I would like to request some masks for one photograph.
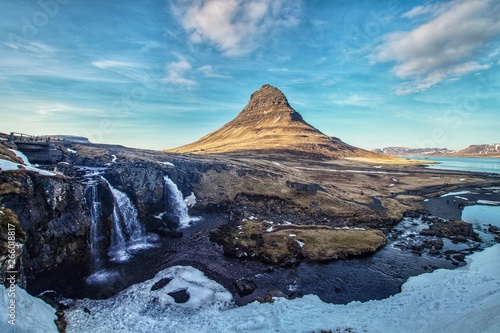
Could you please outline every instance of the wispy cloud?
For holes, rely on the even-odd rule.
[[[11,39],[11,40],[3,42],[4,45],[9,48],[16,51],[27,52],[31,54],[35,54],[39,56],[48,57],[53,56],[57,53],[57,49],[47,44],[37,41]]]
[[[481,63],[481,56],[487,51],[489,44],[500,36],[500,5],[497,1],[481,0],[471,1],[462,0],[441,4],[435,4],[416,7],[402,16],[412,18],[428,15],[427,22],[410,31],[401,31],[386,35],[384,43],[372,55],[372,59],[378,62],[385,62],[392,61],[396,62],[393,72],[398,77],[408,81],[400,85],[397,89],[396,94],[406,94],[426,90],[438,84],[451,77],[461,76],[471,72],[490,68],[492,63]]]
[[[222,51],[225,55],[234,56],[245,54],[255,49],[261,39],[267,36],[276,29],[291,27],[298,25],[300,15],[301,1],[275,0],[250,0],[246,1],[236,0],[177,0],[172,7],[182,26],[188,33],[192,41],[196,43],[207,42],[214,45]]]
[[[202,73],[204,77],[211,78],[217,78],[226,79],[232,77],[229,75],[217,72],[211,65],[205,65],[200,67],[197,70]]]
[[[330,103],[340,106],[344,106],[367,107],[374,107],[380,103],[380,99],[372,96],[368,96],[356,94],[345,95],[335,94],[329,97]]]
[[[80,118],[91,117],[105,118],[109,116],[106,112],[100,109],[90,108],[83,108],[79,106],[72,105],[58,102],[49,102],[37,105],[33,105],[34,115],[32,119],[37,120],[41,120],[49,118],[65,116],[63,117],[76,117]],[[120,116],[124,116],[121,113]],[[114,117],[117,115],[113,115]]]
[[[108,60],[101,60],[99,61],[93,61],[92,64],[94,66],[103,69],[107,69],[112,68],[110,69],[123,68],[140,68],[141,66],[140,64],[133,62],[120,61]]]
[[[167,74],[164,80],[167,83],[171,84],[185,88],[192,88],[196,86],[197,82],[187,77],[192,71],[192,67],[190,63],[183,57],[179,55],[179,60],[172,62],[167,65],[166,70]]]

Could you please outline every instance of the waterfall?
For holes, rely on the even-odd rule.
[[[101,204],[99,200],[98,189],[99,179],[95,179],[95,176],[100,174],[89,174],[87,178],[90,178],[85,191],[85,198],[89,215],[90,225],[89,241],[90,257],[90,271],[91,275],[86,278],[87,283],[94,284],[98,284],[106,281],[114,275],[105,268],[105,262],[106,258],[105,249],[103,245],[105,238],[104,226],[101,219],[102,215]]]
[[[145,230],[138,218],[137,210],[126,194],[116,189],[106,181],[111,192],[112,193],[114,205],[112,217],[111,243],[108,253],[113,261],[125,261],[130,258],[131,255],[130,250],[135,250],[147,246],[147,242]]]
[[[100,238],[101,218],[101,204],[98,197],[97,183],[91,183],[87,185],[86,191],[87,205],[90,217],[90,236],[89,240],[91,273],[93,274],[103,269],[103,262],[100,253]]]
[[[168,176],[164,176],[165,188],[165,196],[167,212],[170,207],[173,211],[172,215],[176,216],[179,220],[179,227],[181,228],[188,227],[190,222],[199,220],[199,217],[190,217],[188,213],[188,208],[185,202],[182,194],[179,190],[177,186]],[[170,203],[171,203],[169,207],[167,198],[170,198]]]

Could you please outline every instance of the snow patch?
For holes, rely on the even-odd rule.
[[[161,219],[160,220],[164,217],[165,214],[166,216],[167,212],[164,212],[160,213],[156,215],[153,216],[157,219]]]
[[[37,332],[57,333],[58,331],[54,322],[57,318],[55,314],[55,309],[40,299],[30,295],[23,289],[18,286],[15,289],[15,297],[10,297],[11,290],[4,287],[4,285],[0,285],[0,332],[22,333]],[[9,324],[9,311],[8,307],[14,299],[16,317],[15,325]]]
[[[23,167],[26,170],[33,171],[45,176],[56,176],[56,174],[42,169],[40,169],[30,165],[24,165],[5,160],[0,159],[0,167],[1,171],[5,171],[18,170]]]
[[[458,191],[456,192],[450,192],[443,195],[441,197],[453,196],[465,194],[469,194],[473,192],[469,191]]]
[[[297,240],[297,242],[301,248],[303,247],[305,243]]]
[[[67,148],[67,151],[70,153],[75,154],[78,152],[72,149],[68,148]]]
[[[478,205],[479,204],[494,205],[500,205],[500,202],[496,201],[484,200],[477,200]]]
[[[169,162],[159,162],[159,163],[164,165],[169,166],[175,167],[175,165],[173,163]]]
[[[185,198],[184,197],[184,201],[187,207],[190,208],[194,206],[196,204],[197,200],[195,195],[192,191],[191,194]]]
[[[12,152],[18,157],[22,159],[24,164],[28,166],[32,166],[32,165],[29,161],[26,155],[23,153],[17,150],[12,149],[8,149]]]

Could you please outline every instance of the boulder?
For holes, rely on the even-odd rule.
[[[170,296],[174,299],[175,302],[180,304],[185,303],[190,300],[190,295],[187,289],[178,289],[167,294]]]
[[[257,287],[256,283],[254,281],[246,279],[236,279],[234,283],[236,290],[240,296],[241,297],[243,297],[252,294]]]

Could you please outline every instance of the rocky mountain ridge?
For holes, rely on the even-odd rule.
[[[384,154],[396,156],[413,155],[419,155],[440,154],[452,153],[455,152],[446,148],[419,148],[397,147],[386,147],[379,149],[374,149],[373,151]]]
[[[466,148],[456,151],[445,148],[419,148],[397,147],[387,147],[380,149],[375,149],[372,151],[379,153],[396,156],[409,155],[415,155],[419,156],[421,155],[451,157],[500,157],[500,144],[488,144],[472,145]]]

